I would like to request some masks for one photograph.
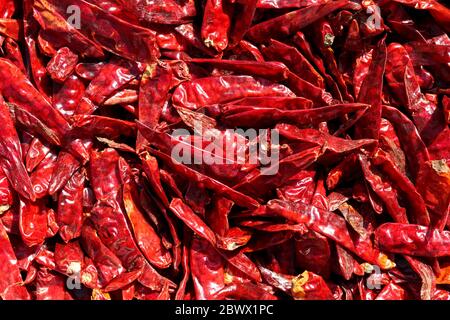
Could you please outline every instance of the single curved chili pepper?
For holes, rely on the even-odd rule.
[[[226,103],[240,98],[258,96],[289,96],[293,97],[294,95],[289,89],[284,86],[279,84],[275,84],[265,80],[258,80],[249,76],[224,76],[222,77],[213,77],[203,78],[183,83],[175,90],[172,97],[172,101],[175,106],[180,106],[195,110],[200,107],[220,103]]]
[[[376,230],[376,240],[381,247],[390,252],[399,253],[416,256],[433,257],[448,256],[450,253],[448,243],[450,239],[449,231],[430,230],[430,232],[426,226],[412,225],[414,224],[385,223]]]
[[[38,199],[42,198],[48,195],[48,190],[51,178],[53,173],[56,166],[56,162],[57,158],[56,154],[50,151],[46,156],[31,175],[30,177],[33,187],[33,189]]]
[[[292,140],[306,142],[310,144],[321,146],[324,153],[327,151],[332,153],[333,155],[351,153],[361,149],[368,149],[376,142],[370,139],[348,140],[335,137],[326,133],[324,133],[314,129],[300,129],[292,125],[286,124],[277,124],[275,128],[279,131],[280,135]]]
[[[171,84],[173,77],[172,69],[165,64],[152,64],[146,68],[142,77],[140,85],[139,98],[139,121],[152,128],[156,126],[160,117],[164,103],[167,99],[172,86]],[[142,136],[138,134],[137,149],[141,149],[143,142]]]
[[[228,125],[243,127],[251,127],[255,126],[262,127],[269,127],[281,122],[291,123],[297,125],[317,124],[321,122],[331,120],[352,112],[357,112],[368,107],[366,104],[354,103],[356,104],[346,104],[329,106],[318,108],[299,110],[283,110],[271,108],[258,107],[240,106],[239,107],[235,105],[232,108],[224,107],[224,114],[223,121]],[[226,114],[231,112],[233,114]]]
[[[44,267],[41,267],[37,273],[36,286],[36,300],[66,300],[68,294],[65,289],[65,282],[64,277],[60,275],[55,273]]]
[[[117,61],[113,61],[101,67],[86,89],[85,94],[94,104],[101,105],[109,98],[137,76],[142,71],[140,63],[135,63],[119,60]]]
[[[289,70],[287,68],[284,64],[276,62],[261,62],[255,61],[233,60],[212,59],[196,58],[191,58],[189,62],[208,65],[219,69],[228,70],[238,72],[242,74],[247,74],[251,76],[259,77],[274,81],[281,81],[287,79]]]
[[[273,39],[271,39],[267,46],[262,46],[262,52],[268,59],[283,62],[290,70],[300,77],[314,85],[321,88],[324,88],[324,81],[322,77],[314,68],[311,64],[296,48],[283,43]]]
[[[229,38],[229,47],[233,47],[239,43],[243,38],[250,27],[256,11],[257,7],[257,0],[252,0],[248,1],[246,0],[233,2],[234,12],[233,19],[233,23],[231,27]]]
[[[49,2],[64,19],[70,18],[70,12],[67,12],[67,8],[72,5],[77,5],[80,9],[81,16],[80,20],[85,22],[81,24],[80,32],[91,37],[93,41],[97,43],[105,49],[125,58],[135,61],[136,60],[144,63],[148,63],[152,62],[159,57],[159,50],[156,44],[155,32],[148,29],[131,24],[104,11],[98,7],[83,0],[79,1],[67,0],[57,1],[51,0]],[[132,37],[134,41],[129,41]]]
[[[11,118],[9,110],[1,96],[0,97],[0,120],[3,125],[2,135],[0,139],[0,161],[4,173],[8,178],[12,187],[23,196],[28,198],[34,200],[36,196],[33,190],[33,187],[30,179],[22,162],[22,155],[20,141]]]
[[[337,1],[329,2],[322,4],[317,4],[309,6],[263,22],[253,26],[248,30],[247,37],[256,42],[265,42],[267,39],[287,36],[305,27],[323,17],[347,5],[349,3],[345,0],[341,0]]]
[[[147,152],[141,155],[143,169],[148,179],[151,183],[151,186],[156,193],[160,199],[164,204],[164,205],[169,206],[169,201],[162,185],[161,180],[157,159],[152,156]]]
[[[387,51],[384,37],[377,45],[376,49],[374,49],[373,57],[367,75],[361,85],[361,88],[358,96],[357,101],[362,103],[366,102],[372,105],[361,118],[356,125],[355,132],[355,136],[358,138],[369,138],[378,140],[380,131],[382,111],[382,102],[381,98],[382,94],[384,73],[387,59]]]
[[[430,227],[435,228],[442,231],[445,227],[449,214],[450,195],[448,186],[450,182],[450,170],[448,165],[445,160],[433,160],[425,163],[423,167],[420,169],[416,183],[417,189],[422,196],[425,203],[430,213],[431,223]],[[428,225],[423,223],[418,222],[419,224]]]
[[[326,284],[323,278],[313,273],[314,272],[305,271],[305,272],[296,277],[292,281],[292,289],[291,289],[294,299],[299,300],[318,300],[331,299],[332,295],[331,291]]]
[[[170,202],[170,207],[171,211],[191,229],[199,236],[206,240],[214,246],[216,245],[216,238],[214,232],[193,212],[191,208],[184,203],[179,198],[175,198]]]
[[[227,1],[219,0],[206,0],[203,17],[203,21],[201,31],[201,36],[205,45],[208,47],[212,47],[219,52],[223,51],[228,45],[228,34],[230,30],[231,21],[231,12],[233,8]]]
[[[10,38],[6,38],[5,43],[5,58],[11,61],[24,73],[26,73],[26,70],[21,51],[20,50],[19,44],[12,39]]]
[[[2,94],[8,101],[18,105],[20,107],[29,112],[49,127],[50,132],[38,132],[47,138],[50,134],[53,138],[48,140],[50,142],[54,142],[53,136],[57,138],[60,145],[63,140],[63,136],[71,129],[70,126],[61,114],[49,104],[49,102],[36,90],[25,76],[17,67],[6,60],[0,58],[0,76],[6,79],[10,79],[10,81],[0,83],[0,89]]]
[[[207,300],[220,290],[225,287],[224,262],[220,254],[205,240],[193,237],[190,250],[190,270],[197,300]]]
[[[81,243],[83,248],[87,254],[93,261],[98,270],[101,284],[107,284],[113,279],[123,272],[124,269],[120,261],[102,242],[93,226],[89,224],[85,224],[82,228],[81,233]]]
[[[28,151],[26,155],[25,164],[28,172],[30,172],[34,171],[39,164],[40,164],[50,151],[50,148],[45,144],[38,138],[34,138],[30,143]]]
[[[355,236],[350,234],[347,228],[345,220],[334,213],[319,209],[315,207],[304,204],[300,202],[295,204],[272,199],[268,204],[269,208],[275,213],[298,223],[305,223],[309,228],[331,239],[362,258],[385,269],[390,269],[396,265],[383,254],[374,248],[370,240]]]
[[[232,284],[222,289],[213,295],[212,298],[214,300],[234,299],[243,300],[277,300],[277,297],[268,292],[261,288],[251,283],[238,283],[236,284]]]
[[[395,108],[383,105],[383,117],[390,121],[393,125],[395,129],[403,150],[405,150],[405,154],[407,162],[410,168],[410,171],[414,180],[419,170],[427,160],[428,161],[430,157],[426,147],[413,123],[405,115]]]
[[[82,173],[76,172],[68,181],[61,191],[58,198],[57,222],[60,228],[59,233],[62,239],[67,242],[80,236],[83,219],[83,201],[82,203],[84,189],[85,177]]]
[[[21,285],[22,279],[19,269],[17,265],[17,259],[12,247],[8,236],[2,222],[0,220],[0,247],[2,248],[1,253],[2,265],[1,263],[0,288],[0,297],[4,300],[15,300],[22,299],[26,300],[31,298],[25,286]]]
[[[77,137],[87,138],[91,138],[99,136],[114,139],[123,136],[127,137],[134,136],[136,132],[136,125],[132,122],[106,117],[94,115],[76,115],[72,117],[73,123],[73,130],[71,134]]]
[[[53,195],[60,191],[66,184],[70,180],[72,176],[81,165],[79,161],[73,156],[67,152],[61,151],[58,156],[56,163],[50,182],[48,192],[51,195]]]
[[[238,44],[233,50],[234,51],[245,52],[247,56],[253,60],[261,62],[265,61],[263,56],[257,47],[251,43],[247,41],[243,40],[241,40]]]
[[[138,245],[142,252],[149,262],[159,268],[168,268],[172,262],[170,254],[163,246],[160,238],[154,229],[146,220],[143,214],[136,203],[137,195],[136,186],[132,183],[131,169],[122,157],[119,160],[119,164],[121,175],[121,180],[123,188],[123,203]]]
[[[182,255],[182,259],[183,277],[179,285],[175,296],[175,300],[183,300],[185,299],[186,291],[187,284],[190,278],[191,271],[190,268],[190,251],[186,244],[183,246]]]
[[[373,166],[369,163],[366,157],[359,155],[358,158],[366,181],[371,188],[384,203],[386,207],[388,212],[394,220],[394,221],[402,223],[408,223],[408,219],[406,214],[406,210],[399,204],[397,195],[397,191],[393,189],[391,183],[377,174],[374,170]]]
[[[393,162],[387,157],[388,156],[379,149],[371,160],[390,180],[395,187],[403,192],[406,199],[408,199],[409,207],[412,212],[409,217],[412,222],[427,226],[430,222],[430,218],[426,208],[424,200],[410,180],[400,172]]]

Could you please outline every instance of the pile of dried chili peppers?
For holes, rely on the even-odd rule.
[[[441,0],[0,0],[0,299],[75,299],[79,300],[180,299],[450,299],[450,130],[450,7]],[[268,165],[260,154],[252,163],[249,154],[259,146],[278,158]],[[241,154],[242,158],[223,156],[222,144],[207,143],[206,136],[231,146],[230,155]],[[182,150],[181,159],[191,159],[190,150],[198,156],[191,162],[173,158],[173,149]],[[244,130],[255,130],[257,137],[247,138]]]

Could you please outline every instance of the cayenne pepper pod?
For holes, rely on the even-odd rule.
[[[223,299],[229,300],[322,299],[338,300],[449,299],[449,179],[450,144],[449,114],[450,8],[439,0],[364,1],[360,0],[156,0],[24,0],[21,6],[14,0],[0,0],[0,120],[4,120],[0,136],[0,261],[0,299],[120,300]]]
[[[3,125],[2,134],[0,140],[0,163],[4,173],[8,178],[12,187],[23,196],[33,200],[36,198],[30,178],[27,173],[24,165],[22,162],[22,155],[19,138],[15,129],[7,106],[2,97],[0,95],[0,119]]]
[[[12,247],[8,235],[0,219],[0,247],[2,248],[1,253],[2,262],[0,270],[1,270],[0,283],[0,297],[4,300],[15,300],[22,299],[26,300],[31,298],[25,286],[20,285],[22,281],[19,269],[17,265],[17,259],[14,252]]]
[[[228,35],[230,28],[231,21],[230,12],[232,8],[226,0],[206,0],[201,31],[201,35],[204,43],[207,47],[212,47],[219,52],[223,51],[228,45]]]
[[[60,228],[59,233],[62,239],[67,242],[80,236],[83,220],[83,194],[85,179],[84,173],[76,172],[69,180],[59,194],[58,201],[58,207],[56,217],[57,222]]]

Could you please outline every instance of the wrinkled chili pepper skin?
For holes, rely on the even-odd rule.
[[[21,237],[25,244],[29,246],[39,245],[43,243],[46,237],[47,233],[47,222],[48,220],[47,215],[48,213],[46,209],[42,200],[37,202],[31,202],[25,199],[20,200],[19,221],[19,225]]]
[[[8,61],[0,58],[0,74],[2,78],[12,79],[10,80],[12,81],[4,82],[0,85],[0,89],[3,95],[8,101],[16,104],[25,110],[28,111],[48,126],[52,133],[40,132],[44,137],[48,138],[48,135],[51,134],[57,139],[56,143],[61,143],[64,135],[70,131],[70,126],[61,114],[49,104],[49,102],[36,90],[25,76],[19,69]],[[49,142],[54,142],[56,139],[50,139]]]
[[[58,50],[58,52],[54,55],[50,61],[47,66],[47,70],[53,80],[60,82],[64,82],[70,75],[73,72],[78,61],[78,56],[72,52],[71,52],[69,48],[65,47]]]
[[[121,173],[121,180],[123,184],[123,200],[126,212],[131,223],[137,243],[143,253],[149,262],[159,268],[166,268],[172,263],[170,254],[162,244],[161,240],[155,230],[145,219],[144,215],[135,202],[137,195],[136,189],[131,180],[132,179],[130,169],[126,162],[121,158],[119,162]]]
[[[248,37],[252,40],[258,42],[263,42],[270,38],[273,38],[283,36],[287,36],[328,14],[346,5],[347,1],[335,1],[323,4],[315,5],[294,11],[288,13],[279,17],[265,21],[252,27],[248,32]]]
[[[27,173],[24,165],[22,161],[22,153],[20,145],[20,141],[9,113],[8,107],[2,97],[0,97],[0,119],[3,126],[2,131],[2,135],[0,139],[0,161],[4,173],[10,182],[11,186],[18,192],[25,197],[32,200],[36,198],[30,178]]]
[[[201,34],[203,41],[207,47],[213,47],[216,51],[220,52],[224,50],[228,45],[228,34],[230,27],[230,19],[229,14],[227,9],[228,3],[222,0],[207,0],[205,6]]]
[[[196,299],[201,300],[206,300],[211,298],[214,294],[225,286],[225,275],[223,259],[220,254],[216,252],[212,246],[205,240],[194,237],[191,244],[190,257],[190,268],[193,279],[196,295]]]
[[[372,104],[371,108],[368,109],[364,115],[358,122],[355,135],[360,138],[370,138],[378,140],[381,123],[382,107],[381,97],[383,85],[383,79],[387,58],[387,51],[385,41],[383,38],[378,44],[368,71],[368,74],[362,83],[358,98],[358,102],[368,102]],[[363,132],[360,128],[364,128]]]
[[[0,251],[2,262],[1,266],[0,287],[0,297],[4,300],[18,300],[20,299],[27,300],[32,298],[26,288],[19,284],[23,281],[17,264],[17,259],[12,247],[7,233],[1,221],[0,222]]]
[[[137,60],[145,63],[151,62],[159,56],[159,51],[157,46],[154,32],[129,23],[114,16],[85,1],[63,0],[65,1],[49,1],[50,4],[54,6],[58,13],[66,19],[71,16],[67,11],[67,6],[76,5],[80,7],[81,19],[85,21],[80,31],[85,35],[92,38],[93,41],[105,49],[131,60]],[[95,23],[92,19],[99,19],[103,23]],[[130,37],[134,37],[134,41],[128,41]]]
[[[83,218],[83,194],[85,178],[82,173],[76,172],[69,180],[65,186],[61,191],[58,198],[58,208],[56,216],[57,222],[59,226],[59,233],[62,239],[66,242],[79,237],[81,233]]]
[[[182,0],[0,0],[0,300],[280,300],[450,300],[450,264],[450,117],[450,9],[445,1],[433,0]]]
[[[212,105],[213,104],[229,102],[240,98],[258,96],[295,96],[292,92],[283,85],[275,84],[265,81],[258,81],[251,77],[247,76],[226,76],[222,77],[203,78],[181,84],[175,91],[172,98],[173,104],[195,110],[202,106]],[[233,87],[233,90],[228,89]]]
[[[429,257],[438,257],[450,255],[449,247],[450,235],[448,231],[428,230],[427,227],[418,225],[386,223],[378,228],[376,231],[377,241],[381,247],[390,252],[401,253],[409,255]]]
[[[116,277],[124,271],[124,269],[119,259],[102,242],[93,226],[87,224],[82,227],[81,234],[81,243],[84,249],[87,254],[93,261],[99,272],[101,284],[106,284]]]

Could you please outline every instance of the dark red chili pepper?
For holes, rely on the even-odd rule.
[[[450,8],[439,0],[202,0],[23,0],[1,0],[0,5],[0,181],[0,262],[0,300],[21,299],[109,300],[278,299],[444,300],[450,298],[450,235],[449,122]]]
[[[378,44],[374,51],[373,57],[367,75],[361,85],[357,101],[364,103],[365,102],[371,103],[371,108],[368,109],[364,115],[358,122],[355,129],[356,138],[369,138],[378,140],[380,131],[382,110],[382,103],[381,98],[383,86],[383,80],[387,58],[387,51],[384,37]]]
[[[450,254],[448,243],[450,240],[450,235],[448,231],[428,230],[428,227],[409,224],[403,224],[387,223],[380,226],[376,231],[377,242],[386,251],[416,256],[433,257],[447,256]]]
[[[121,179],[123,186],[123,201],[126,213],[131,223],[136,240],[139,247],[149,262],[159,268],[166,268],[170,266],[171,262],[171,257],[169,252],[164,248],[158,235],[154,229],[146,220],[143,214],[135,202],[137,195],[136,187],[131,180],[132,178],[130,168],[124,160],[120,157],[119,161],[119,165],[121,173]]]
[[[70,75],[73,72],[78,61],[78,56],[72,52],[69,48],[65,47],[59,49],[55,55],[51,59],[47,66],[47,70],[52,79],[59,82],[64,82]]]
[[[101,46],[105,49],[131,60],[137,60],[144,63],[151,62],[159,57],[159,51],[156,45],[155,32],[148,29],[137,26],[120,19],[85,1],[75,1],[71,0],[57,1],[48,1],[58,13],[67,21],[71,14],[66,9],[72,5],[75,5],[79,7],[81,15],[80,20],[85,22],[81,24],[80,32],[89,37],[97,44]],[[92,20],[100,21],[103,23],[97,23]],[[129,41],[132,37],[134,41]]]
[[[80,236],[83,220],[83,195],[85,179],[84,175],[77,171],[68,181],[61,191],[58,198],[58,208],[56,216],[57,222],[60,228],[59,233],[62,239],[67,242]]]
[[[231,22],[229,10],[231,11],[230,5],[228,1],[218,0],[206,0],[202,25],[201,34],[204,44],[208,47],[212,47],[219,52],[223,51],[228,45],[228,35]]]
[[[1,266],[0,287],[0,297],[4,300],[16,300],[20,299],[27,300],[31,298],[25,286],[21,285],[22,279],[17,263],[17,259],[12,247],[7,233],[1,221],[0,222],[0,238],[1,256],[2,262]]]
[[[0,120],[3,126],[2,133],[0,140],[0,163],[4,173],[7,177],[12,187],[23,196],[33,200],[36,198],[30,178],[27,173],[24,165],[22,161],[22,155],[19,138],[13,124],[8,107],[0,95]]]
[[[340,0],[321,4],[313,5],[294,11],[288,13],[253,26],[248,32],[247,36],[252,40],[258,42],[266,42],[268,39],[283,36],[287,36],[299,30],[334,11],[340,9],[349,3],[345,0]]]

